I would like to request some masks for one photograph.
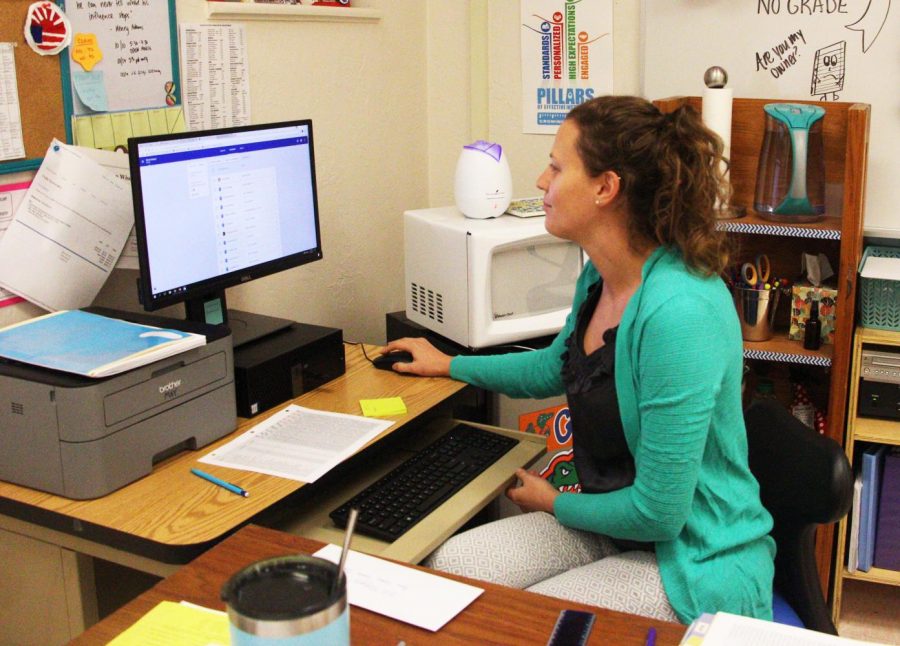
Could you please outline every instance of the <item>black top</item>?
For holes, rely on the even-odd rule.
[[[611,328],[604,332],[604,345],[589,355],[584,354],[584,338],[587,327],[602,292],[602,281],[591,286],[587,297],[582,305],[572,335],[566,340],[567,350],[563,357],[562,378],[565,386],[572,427],[573,459],[583,493],[603,493],[623,488],[633,483],[635,475],[634,460],[627,446],[619,410],[614,378],[615,348],[617,328]]]
[[[573,458],[582,493],[604,493],[614,491],[631,485],[635,478],[634,460],[626,442],[619,409],[614,377],[616,339],[618,326],[604,331],[604,345],[587,356],[584,352],[584,338],[587,326],[597,306],[602,290],[602,280],[589,287],[589,292],[579,311],[575,329],[566,342],[567,350],[563,357],[562,378],[565,385],[572,428]],[[621,551],[639,550],[655,551],[654,543],[611,538]]]

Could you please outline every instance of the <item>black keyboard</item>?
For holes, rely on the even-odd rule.
[[[393,542],[446,500],[466,485],[516,445],[518,440],[463,424],[459,424],[329,514],[338,527],[345,528],[351,507],[359,511],[355,529],[358,533]]]

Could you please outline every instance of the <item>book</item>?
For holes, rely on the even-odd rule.
[[[706,613],[687,629],[679,646],[765,646],[780,645],[801,646],[860,646],[873,643],[831,635],[794,626],[722,612],[718,612],[710,618]]]
[[[857,571],[858,564],[859,531],[861,498],[862,490],[862,474],[857,474],[854,481],[854,488],[848,539],[848,549],[847,568],[848,572],[853,573]]]
[[[858,552],[858,571],[869,572],[873,563],[881,470],[888,445],[872,445],[863,452],[861,472],[863,484],[860,513],[860,528]]]
[[[875,544],[874,565],[879,568],[900,571],[900,453],[896,447],[890,453],[886,455],[882,475]]]
[[[8,326],[0,330],[0,357],[35,366],[96,378],[110,376],[178,354],[207,343],[204,335],[134,323],[80,310],[63,310]]]

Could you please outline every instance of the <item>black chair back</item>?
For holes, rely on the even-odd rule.
[[[853,476],[851,467],[841,446],[836,442],[817,433],[803,424],[775,400],[761,400],[748,407],[744,414],[748,438],[750,468],[759,482],[762,502],[774,519],[773,537],[777,546],[775,565],[775,588],[791,606],[807,628],[831,634],[837,634],[821,585],[817,568],[815,549],[815,532],[818,525],[838,521],[850,510],[853,492]]]

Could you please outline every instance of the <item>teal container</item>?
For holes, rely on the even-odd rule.
[[[754,204],[755,210],[766,219],[785,222],[811,222],[821,219],[825,210],[825,178],[823,120],[826,111],[819,106],[806,104],[771,103],[765,105],[766,127],[759,158]]]
[[[324,559],[303,555],[293,555],[264,560],[250,565],[233,575],[222,588],[221,596],[227,605],[232,646],[350,646],[349,608],[346,592],[346,577],[342,575],[336,586],[338,566]]]

